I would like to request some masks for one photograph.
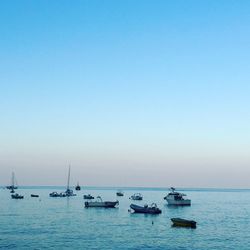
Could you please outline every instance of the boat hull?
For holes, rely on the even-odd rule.
[[[14,199],[23,199],[25,197],[21,195],[16,195],[18,194],[14,195],[11,195],[11,198]]]
[[[173,226],[180,227],[185,227],[196,228],[196,222],[192,220],[188,220],[179,218],[172,218],[171,221],[173,222]]]
[[[155,207],[154,208],[152,207],[144,207],[133,204],[132,205],[131,203],[130,208],[134,210],[135,213],[153,214],[160,214],[162,212],[159,208]]]
[[[181,206],[191,206],[191,200],[186,199],[182,200],[178,200],[170,199],[166,198],[168,205]]]
[[[93,207],[111,208],[115,208],[119,203],[118,201],[113,202],[111,201],[106,201],[104,202],[86,202],[84,203],[86,208]]]

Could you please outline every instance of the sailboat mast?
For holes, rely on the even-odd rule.
[[[11,185],[13,188],[14,186],[15,182],[14,184],[15,179],[14,172],[12,172],[12,176]]]
[[[70,170],[71,166],[69,164],[68,176],[67,189],[68,190],[69,190],[69,186],[70,178]]]

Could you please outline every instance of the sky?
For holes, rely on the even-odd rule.
[[[156,0],[116,0],[34,1],[4,1],[0,2],[0,185],[9,184],[13,170],[20,185],[66,185],[68,165],[71,164],[71,182],[73,186],[77,181],[84,186],[209,187],[250,188],[250,22],[250,2],[226,0]]]

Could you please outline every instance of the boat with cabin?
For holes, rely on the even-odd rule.
[[[143,197],[141,193],[136,193],[132,195],[129,199],[136,200],[143,200]]]
[[[164,198],[168,203],[168,205],[183,206],[191,206],[191,201],[190,199],[186,199],[182,198],[187,195],[186,194],[180,193],[175,191],[175,188],[172,187],[170,188],[171,192],[165,197]]]
[[[115,208],[119,203],[119,201],[103,201],[101,197],[99,195],[95,201],[87,201],[84,203],[86,208],[93,207],[111,208]]]
[[[93,198],[95,197],[90,194],[86,194],[88,195],[83,195],[83,198],[86,199],[95,199]]]
[[[66,197],[66,194],[63,192],[59,193],[54,191],[55,192],[50,193],[49,196],[52,197]]]
[[[39,195],[33,194],[31,194],[31,197],[39,197]]]
[[[171,218],[172,223],[173,221],[173,226],[181,227],[185,227],[196,228],[196,226],[197,222],[193,220],[189,220],[178,218]]]
[[[139,206],[135,204],[132,204],[131,203],[130,208],[134,210],[134,213],[138,213],[151,214],[159,214],[163,211],[157,207],[156,203],[152,203],[151,206],[149,206],[146,204],[143,206]]]
[[[79,182],[78,182],[75,188],[76,191],[80,191],[81,189],[80,184],[79,186]]]

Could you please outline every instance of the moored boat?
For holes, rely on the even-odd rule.
[[[11,197],[13,199],[22,199],[25,197],[21,195],[20,195],[16,193],[14,194],[12,194]]]
[[[53,192],[48,195],[51,197],[66,197],[66,194],[61,192],[62,193],[55,192]]]
[[[83,198],[86,199],[94,199],[94,197],[90,194],[86,194],[88,195],[83,195]]]
[[[175,191],[175,188],[172,187],[170,188],[171,192],[165,197],[164,198],[168,203],[168,205],[183,206],[189,206],[191,205],[191,201],[190,199],[186,199],[182,198],[187,195],[186,194],[180,193]]]
[[[143,198],[142,194],[138,193],[136,193],[130,197],[130,199],[135,200],[143,200]]]
[[[80,191],[81,189],[80,184],[79,186],[79,182],[78,182],[75,188],[76,191]]]
[[[97,201],[88,201],[84,203],[86,208],[93,207],[111,208],[115,208],[119,203],[119,201],[102,201],[101,197],[99,195],[96,200]]]
[[[153,214],[160,214],[162,212],[157,206],[155,203],[152,203],[151,206],[148,206],[147,204],[143,206],[139,206],[135,204],[131,204],[130,207],[130,208],[134,210],[134,213],[138,213]]]
[[[39,195],[33,194],[31,194],[31,197],[39,197]]]
[[[11,185],[5,187],[10,190],[10,193],[15,193],[15,189],[19,188],[17,187],[17,183],[14,172],[12,172],[11,183]]]
[[[171,218],[172,223],[173,221],[173,226],[186,227],[196,228],[196,226],[197,222],[192,220],[188,220],[179,218]]]
[[[124,193],[120,190],[119,189],[116,193],[117,196],[124,196]]]

